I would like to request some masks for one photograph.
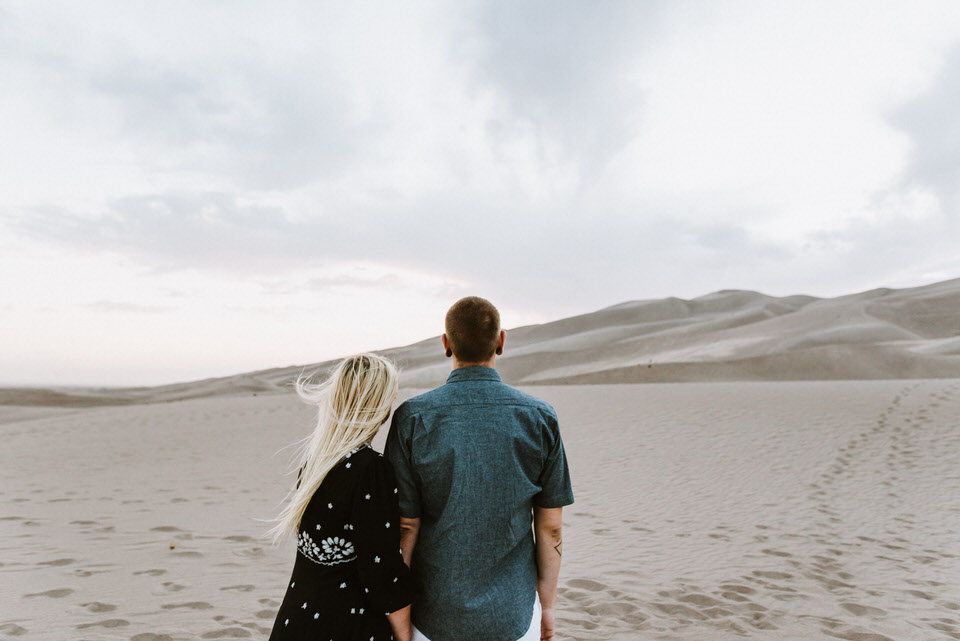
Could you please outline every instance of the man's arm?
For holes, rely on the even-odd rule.
[[[552,508],[534,507],[534,528],[536,540],[536,555],[538,571],[538,580],[537,589],[542,609],[541,632],[541,641],[553,641],[555,632],[554,611],[562,553],[562,507]]]
[[[408,567],[412,567],[412,558],[420,527],[420,518],[413,518],[401,517],[400,526],[401,530],[400,545],[403,558]]]

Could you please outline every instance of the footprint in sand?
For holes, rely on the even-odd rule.
[[[0,624],[0,632],[2,632],[8,636],[21,636],[27,633],[29,631],[27,629],[15,624],[11,623],[7,623],[5,624]]]
[[[256,539],[248,536],[242,535],[230,535],[222,538],[222,540],[233,542],[256,542]]]
[[[208,639],[233,638],[247,638],[251,636],[251,634],[247,629],[236,627],[223,628],[224,629],[207,632],[201,635],[201,638]]]
[[[603,584],[589,579],[571,579],[566,582],[566,586],[573,588],[594,591],[602,591],[606,588]]]
[[[239,585],[227,586],[219,588],[221,591],[234,590],[242,592],[247,592],[251,591],[255,589],[255,585],[245,584]]]
[[[685,603],[690,603],[699,606],[706,607],[718,605],[723,603],[706,595],[693,593],[678,597],[678,601]]]
[[[150,529],[150,531],[159,532],[179,532],[183,530],[175,526],[158,526]]]
[[[190,602],[171,604],[164,604],[160,607],[167,610],[183,608],[195,610],[202,610],[211,609],[215,606],[209,603],[201,601]]]
[[[753,572],[752,574],[763,578],[776,579],[790,579],[793,575],[787,573],[775,571],[758,571]]]
[[[137,575],[142,575],[144,574],[152,576],[159,576],[165,574],[167,570],[161,569],[149,569],[147,570],[136,571],[132,574]]]
[[[25,594],[24,597],[31,597],[44,596],[54,598],[61,598],[73,593],[74,589],[64,588],[57,589],[52,589],[44,592]]]
[[[86,608],[88,611],[98,613],[108,612],[116,610],[117,606],[112,604],[108,604],[99,602],[83,603],[82,607]]]
[[[129,626],[129,622],[123,619],[108,619],[101,621],[92,623],[80,624],[75,626],[76,629],[86,629],[96,627],[113,628]]]
[[[130,637],[130,641],[173,641],[172,637],[165,634],[145,633],[141,633]]]
[[[262,619],[273,619],[276,615],[276,610],[269,609],[265,610],[258,611],[255,615],[256,617]]]
[[[186,586],[179,584],[171,582],[165,582],[161,585],[168,591],[174,592],[184,590]]]
[[[38,562],[37,565],[52,566],[63,566],[71,564],[77,561],[72,558],[62,558],[49,561]]]
[[[860,616],[868,615],[871,616],[878,616],[887,614],[886,610],[874,607],[861,605],[856,603],[845,602],[838,604],[842,607],[853,614]]]

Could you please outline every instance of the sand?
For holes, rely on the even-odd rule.
[[[557,407],[570,459],[578,502],[566,510],[565,553],[559,604],[559,639],[844,639],[852,641],[960,639],[960,379],[922,380],[703,383],[540,386],[528,389]],[[0,638],[161,640],[266,638],[295,557],[292,542],[275,549],[261,538],[266,526],[255,519],[271,517],[288,484],[285,453],[274,452],[311,429],[313,412],[289,394],[250,394],[98,407],[0,407]]]

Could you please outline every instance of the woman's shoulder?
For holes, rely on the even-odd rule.
[[[381,453],[369,446],[368,444],[351,452],[347,460],[355,470],[371,480],[386,480],[391,482],[394,477],[393,468],[388,459]]]

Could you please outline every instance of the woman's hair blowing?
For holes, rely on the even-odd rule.
[[[269,533],[275,542],[287,537],[297,537],[301,519],[314,493],[331,469],[349,452],[369,443],[389,416],[398,390],[398,371],[389,360],[374,354],[362,354],[343,359],[325,381],[311,384],[308,377],[300,376],[296,382],[296,392],[306,402],[318,406],[318,421],[314,431],[300,442],[295,459],[301,469],[299,483],[288,495],[284,506]]]

